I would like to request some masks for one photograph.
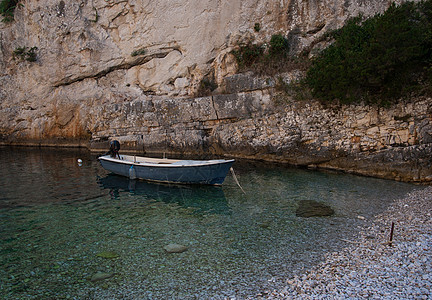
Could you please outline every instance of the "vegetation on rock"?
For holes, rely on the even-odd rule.
[[[270,58],[271,57],[276,57],[285,56],[288,54],[289,48],[288,40],[283,36],[280,34],[275,34],[277,35],[272,35],[272,36],[269,43],[270,44],[269,49]]]
[[[254,30],[255,32],[259,32],[261,28],[261,27],[260,23],[255,23],[254,26]]]
[[[20,58],[21,60],[25,60],[30,62],[34,62],[37,60],[36,51],[39,48],[35,47],[28,48],[26,47],[19,47],[14,50],[13,55],[14,58]]]
[[[132,57],[136,56],[145,55],[147,51],[146,50],[145,48],[141,48],[137,50],[134,50],[131,54]]]
[[[299,82],[291,83],[289,87],[279,84],[283,89],[291,92],[294,89],[304,95],[308,94],[325,102],[332,102],[337,101],[341,103],[364,102],[385,105],[403,97],[428,93],[432,93],[432,0],[426,0],[418,2],[406,2],[400,5],[392,4],[387,11],[366,19],[361,16],[350,19],[342,28],[328,33],[321,37],[320,41],[326,40],[332,44],[310,60],[306,57],[309,53],[302,52],[298,57],[288,55],[289,51],[289,43],[285,37],[279,34],[273,35],[268,45],[247,44],[232,52],[236,58],[240,72],[251,71],[257,74],[274,76],[281,73],[298,69],[306,72],[305,78]]]
[[[307,73],[305,82],[311,89],[312,95],[325,101],[333,101],[338,100],[342,103],[350,103],[356,101],[361,101],[384,104],[415,92],[430,91],[432,84],[432,0],[415,3],[407,2],[399,6],[392,4],[386,12],[365,20],[360,17],[349,20],[345,26],[338,30],[331,33],[334,40],[333,44],[321,52],[319,56],[314,59],[310,68]]]
[[[289,44],[287,39],[281,34],[274,34],[271,38],[268,44],[253,44],[251,43],[240,47],[232,52],[236,59],[240,72],[251,71],[263,75],[273,75],[295,69],[304,69],[308,65],[306,61],[298,57],[289,56]]]
[[[14,11],[19,2],[19,0],[1,0],[0,3],[0,13],[3,17],[2,21],[6,23],[9,22],[13,21],[14,17]]]

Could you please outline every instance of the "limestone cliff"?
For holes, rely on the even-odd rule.
[[[347,18],[360,14],[369,15],[383,11],[392,2],[385,0],[293,0],[271,1],[260,0],[208,1],[90,0],[69,1],[56,0],[25,0],[15,11],[15,22],[0,24],[0,143],[5,144],[63,145],[81,145],[96,149],[105,148],[109,138],[117,138],[129,150],[162,151],[222,154],[284,161],[295,164],[335,168],[365,174],[411,181],[432,181],[431,145],[431,99],[420,99],[409,106],[384,109],[356,106],[345,107],[337,111],[323,107],[314,102],[277,104],[274,78],[258,78],[236,75],[236,63],[230,52],[244,42],[267,42],[273,34],[280,33],[287,37],[293,52],[307,48],[323,34],[342,25]],[[225,87],[213,96],[195,98],[200,82],[211,73],[216,84]],[[16,55],[16,49],[37,47],[35,62],[28,61]]]

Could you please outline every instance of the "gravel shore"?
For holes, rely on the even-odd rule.
[[[423,189],[407,194],[405,198],[396,201],[382,214],[371,220],[365,220],[365,225],[358,239],[354,241],[347,241],[347,247],[338,252],[328,254],[324,262],[310,270],[306,274],[289,279],[286,288],[280,291],[276,291],[260,296],[267,299],[383,299],[432,299],[432,185]],[[389,243],[392,222],[394,225],[393,243]]]

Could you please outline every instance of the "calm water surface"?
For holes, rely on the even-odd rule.
[[[2,147],[0,160],[0,299],[222,299],[226,297],[255,298],[257,294],[284,288],[286,279],[300,273],[323,260],[325,254],[346,247],[346,240],[355,239],[360,227],[385,209],[395,199],[402,197],[408,192],[422,187],[404,183],[326,172],[321,172],[248,162],[236,162],[234,166],[238,178],[246,194],[241,191],[229,174],[222,188],[212,187],[166,185],[134,181],[110,174],[101,168],[95,156],[84,150],[61,150],[14,148]],[[331,207],[336,213],[330,217],[300,218],[295,212],[303,200],[314,200]],[[163,247],[171,243],[183,244],[189,248],[185,253],[167,254]],[[91,280],[96,273],[108,274],[111,278],[95,281]],[[82,167],[77,164],[78,158],[83,160]],[[108,258],[102,257],[107,253],[116,257]]]

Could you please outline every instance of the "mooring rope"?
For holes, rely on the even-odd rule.
[[[241,186],[236,176],[233,168],[231,166],[230,170],[236,183],[240,188],[243,192],[245,195],[246,193]]]

